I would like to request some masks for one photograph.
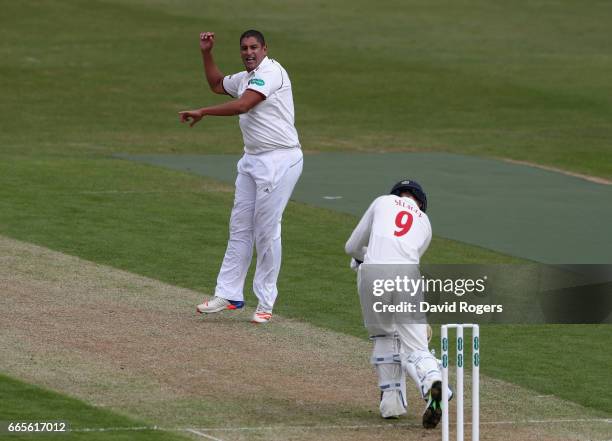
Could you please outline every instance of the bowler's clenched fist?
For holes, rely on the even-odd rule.
[[[201,33],[200,34],[200,47],[201,51],[205,51],[206,52],[211,51],[214,45],[214,42],[215,36],[214,32],[203,32]]]

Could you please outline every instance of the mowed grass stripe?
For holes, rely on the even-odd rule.
[[[85,440],[89,441],[130,440],[180,441],[190,439],[175,433],[156,430],[116,431],[110,433],[91,430],[84,432],[79,430],[113,427],[142,427],[147,425],[141,422],[115,413],[105,409],[97,408],[77,399],[14,379],[0,373],[0,421],[5,422],[43,422],[60,420],[68,423],[75,432],[59,433],[0,433],[0,437],[12,440],[22,440],[57,439],[75,441]]]

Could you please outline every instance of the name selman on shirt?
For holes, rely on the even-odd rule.
[[[275,60],[265,57],[257,68],[250,72],[244,71],[224,77],[223,86],[226,92],[234,98],[239,98],[248,88],[263,95],[266,99],[245,113],[239,115],[239,122],[244,142],[244,149],[246,153],[255,154],[278,149],[301,148],[296,128],[294,124],[294,106],[290,79],[285,69]]]
[[[419,209],[418,204],[411,198],[392,195],[383,195],[374,200],[360,221],[347,242],[345,247],[347,254],[365,263],[376,264],[419,264],[421,257],[428,248],[432,235],[431,225],[427,215]]]

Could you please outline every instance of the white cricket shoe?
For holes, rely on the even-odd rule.
[[[219,312],[223,310],[232,310],[241,309],[244,305],[244,301],[234,301],[225,299],[221,297],[213,296],[212,298],[205,300],[201,304],[197,305],[196,309],[198,313],[202,313],[206,314]]]
[[[251,321],[254,323],[261,324],[268,323],[270,320],[272,316],[272,312],[267,310],[259,304],[258,305],[254,313]]]

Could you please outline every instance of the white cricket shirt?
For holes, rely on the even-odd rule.
[[[375,199],[361,219],[345,246],[346,252],[354,258],[370,264],[418,264],[429,245],[432,235],[431,226],[427,215],[420,210],[416,202],[411,198],[392,195],[384,195]]]
[[[239,122],[244,142],[244,149],[246,153],[255,154],[282,148],[295,148],[300,146],[297,132],[294,125],[294,108],[291,85],[288,74],[282,66],[275,60],[265,57],[257,68],[250,72],[244,71],[224,77],[223,86],[226,92],[234,98],[239,98],[248,89],[261,93],[266,99],[245,113],[239,115]]]

